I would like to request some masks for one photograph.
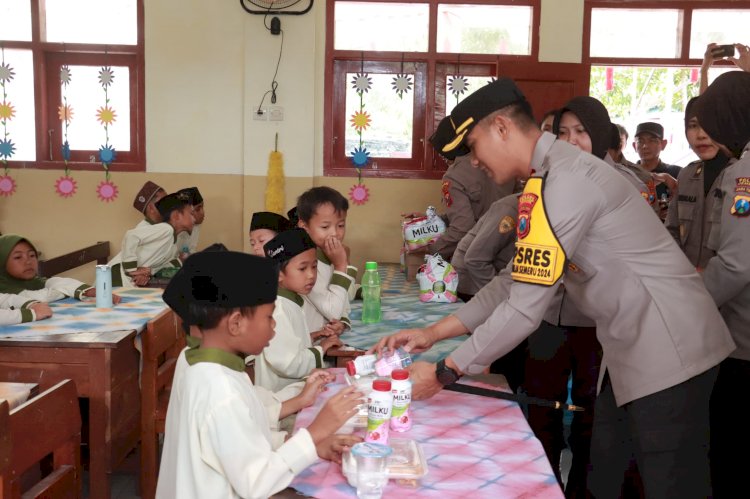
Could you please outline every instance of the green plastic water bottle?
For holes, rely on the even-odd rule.
[[[366,324],[377,323],[381,321],[381,293],[380,278],[376,262],[366,262],[365,267],[365,271],[361,283],[362,297],[363,301],[362,310],[362,322]]]

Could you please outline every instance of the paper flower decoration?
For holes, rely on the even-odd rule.
[[[496,80],[497,82],[497,78],[495,77],[490,77],[490,78],[486,83],[486,84],[490,84],[495,82]]]
[[[352,152],[352,161],[355,167],[360,168],[366,165],[369,159],[370,152],[364,147],[356,147]]]
[[[104,202],[111,202],[118,197],[118,190],[116,185],[110,181],[106,180],[99,183],[96,189],[97,194],[99,199]]]
[[[357,205],[362,205],[366,203],[369,199],[369,190],[365,185],[360,183],[352,186],[349,192],[349,198],[351,202]]]
[[[71,176],[65,175],[56,180],[55,185],[55,189],[57,194],[63,198],[67,198],[72,196],[76,193],[77,189],[77,183]]]
[[[68,141],[66,140],[63,144],[61,150],[64,161],[69,161],[71,156],[71,151],[70,146]]]
[[[99,122],[103,125],[111,125],[116,119],[116,115],[115,111],[108,106],[103,106],[105,107],[100,107],[97,111],[97,118]]]
[[[72,77],[72,73],[70,69],[67,65],[65,65],[61,67],[60,72],[60,80],[63,85],[66,86],[71,82]]]
[[[7,197],[13,195],[16,189],[16,184],[13,178],[7,175],[2,175],[0,178],[0,195]]]
[[[110,67],[107,66],[102,68],[99,72],[99,82],[105,89],[113,83],[114,77],[114,73]]]
[[[11,157],[15,151],[15,146],[10,139],[0,139],[0,157],[7,159]]]
[[[12,67],[8,64],[4,63],[0,63],[0,79],[3,83],[8,82],[13,79],[15,74]]]
[[[413,84],[412,76],[407,74],[397,74],[392,81],[392,86],[401,99],[403,94],[409,92]]]
[[[69,105],[63,105],[58,107],[58,114],[60,121],[68,123],[72,121],[74,113],[73,108]]]
[[[372,84],[372,80],[370,76],[366,73],[356,73],[355,77],[351,80],[352,88],[356,90],[360,94],[368,92]]]
[[[15,114],[15,110],[13,106],[8,102],[2,102],[0,105],[0,119],[5,120],[11,120]]]
[[[451,77],[448,83],[448,89],[457,97],[461,94],[465,93],[468,90],[469,86],[468,80],[465,77],[458,75]]]
[[[99,156],[100,162],[106,165],[110,164],[116,160],[116,152],[114,148],[110,145],[102,145],[99,150]]]
[[[353,127],[359,132],[368,128],[371,122],[371,119],[368,113],[361,111],[357,111],[352,115],[351,122]]]

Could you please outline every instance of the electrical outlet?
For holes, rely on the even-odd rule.
[[[253,121],[268,121],[268,111],[264,108],[259,109],[261,110],[255,109],[252,111]]]
[[[268,117],[269,121],[284,121],[284,114],[283,107],[279,106],[270,106],[268,109]]]

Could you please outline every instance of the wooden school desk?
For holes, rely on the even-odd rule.
[[[72,379],[76,384],[78,396],[89,399],[88,415],[90,498],[110,498],[110,473],[137,444],[140,430],[140,392],[138,379],[140,354],[136,348],[136,336],[150,319],[166,308],[161,298],[162,289],[115,289],[124,301],[112,309],[96,309],[93,303],[65,300],[51,304],[54,314],[51,319],[20,325],[0,327],[0,381],[37,382],[43,391],[64,379]]]

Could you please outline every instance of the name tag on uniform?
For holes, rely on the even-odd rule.
[[[537,177],[533,177],[528,180],[523,193],[519,198],[516,250],[512,265],[512,277],[514,281],[550,286],[556,283],[564,271],[566,260],[566,255],[553,232],[546,215],[542,195],[544,179]]]

